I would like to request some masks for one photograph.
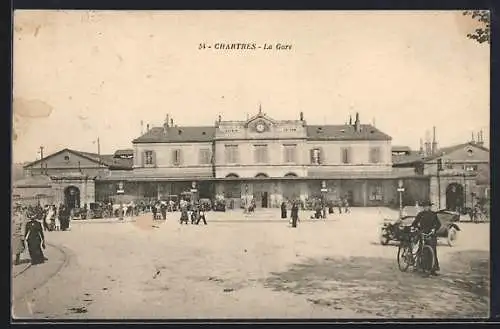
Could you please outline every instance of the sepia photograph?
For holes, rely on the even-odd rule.
[[[487,319],[490,315],[490,14],[489,10],[399,11],[332,11],[14,10],[13,15],[12,165],[11,240],[11,321],[119,320],[316,319],[340,320],[345,319]]]

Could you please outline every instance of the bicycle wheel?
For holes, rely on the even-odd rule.
[[[424,245],[422,250],[421,253],[421,268],[424,273],[430,273],[434,267],[435,260],[434,259],[434,253],[432,249],[429,245]]]
[[[397,260],[398,264],[399,270],[403,272],[406,272],[411,264],[412,254],[412,250],[410,246],[406,245],[400,245],[398,248]]]

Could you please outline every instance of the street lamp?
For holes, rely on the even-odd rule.
[[[398,186],[397,190],[399,194],[399,217],[402,218],[403,216],[403,208],[402,195],[405,190],[403,186],[403,180],[400,179],[398,182]]]
[[[118,197],[120,206],[119,213],[119,220],[123,220],[123,197],[122,197],[125,192],[124,190],[124,186],[123,182],[119,182],[117,192]]]
[[[193,181],[191,187],[191,194],[192,204],[194,205],[196,203],[197,199],[197,193],[198,191],[196,182]]]
[[[325,219],[326,217],[326,213],[325,209],[326,203],[326,195],[328,191],[326,183],[327,182],[323,180],[321,184],[322,202],[322,214]]]

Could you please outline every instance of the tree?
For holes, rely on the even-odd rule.
[[[474,19],[480,22],[482,26],[475,29],[476,30],[472,33],[467,34],[467,37],[476,41],[482,44],[482,43],[486,42],[490,44],[490,10],[469,10],[463,12],[463,16],[470,16]]]

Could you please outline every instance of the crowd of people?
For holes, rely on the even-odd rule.
[[[43,206],[39,203],[35,205],[27,205],[17,202],[12,209],[13,235],[12,245],[15,256],[14,264],[20,264],[22,254],[27,248],[29,253],[30,258],[32,265],[41,264],[47,260],[43,252],[45,248],[45,232],[50,231],[66,231],[70,229],[70,225],[72,214],[71,210],[62,204],[57,207],[54,205],[47,205]]]

